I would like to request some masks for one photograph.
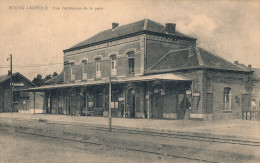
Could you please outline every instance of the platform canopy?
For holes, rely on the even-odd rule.
[[[120,83],[125,82],[133,82],[150,81],[159,80],[176,81],[190,81],[192,80],[188,78],[180,75],[177,75],[172,73],[169,73],[165,74],[158,74],[152,75],[140,76],[126,77],[114,79],[113,78],[112,82]]]
[[[177,75],[172,73],[169,73],[165,74],[158,74],[142,76],[121,77],[115,77],[111,79],[112,84],[119,83],[137,82],[154,81],[158,80],[165,81],[192,81],[192,80],[186,77],[179,75]],[[88,86],[99,85],[108,84],[109,82],[109,78],[105,78],[105,79],[96,80],[80,81],[79,82],[75,81],[74,83],[58,84],[54,85],[49,85],[38,87],[21,90],[22,91],[32,92],[36,92],[39,91],[39,92],[50,89],[67,88],[84,86]]]

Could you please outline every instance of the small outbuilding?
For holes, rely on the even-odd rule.
[[[42,108],[43,102],[43,95],[45,95],[41,92],[21,92],[22,89],[33,88],[34,84],[27,78],[20,73],[18,72],[12,74],[12,83],[11,80],[11,75],[4,75],[0,76],[0,112],[18,112],[25,113],[30,112],[35,113],[33,112],[41,113],[43,112]]]

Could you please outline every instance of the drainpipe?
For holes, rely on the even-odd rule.
[[[85,91],[85,95],[86,105],[85,103],[86,109],[86,116],[87,118],[88,109],[88,105],[87,94],[87,90]]]
[[[123,95],[124,99],[124,111],[123,118],[126,118],[126,94],[124,90],[124,97]]]
[[[150,96],[148,94],[148,119],[150,119]]]
[[[148,105],[147,103],[148,110],[148,114],[147,112],[148,118],[149,120],[151,115],[150,112],[151,112],[150,103],[150,93],[151,95],[150,91],[150,87],[148,87],[148,93],[147,98],[148,96],[147,100],[148,98]]]
[[[59,115],[58,111],[59,112],[59,98],[60,93],[61,92],[57,91],[58,92],[57,99],[57,103],[58,105],[56,105],[57,107],[56,114]]]
[[[111,84],[112,86],[111,81],[111,75],[109,78],[109,132],[111,132],[111,127],[112,129],[111,125],[112,121],[111,112]]]

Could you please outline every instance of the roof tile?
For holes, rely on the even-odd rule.
[[[165,27],[165,26],[158,23],[150,20],[149,19],[145,19],[136,22],[121,26],[118,27],[114,29],[109,29],[101,32],[73,46],[70,49],[78,48],[87,45],[97,43],[103,41],[109,40],[115,38],[116,38],[143,31],[157,32],[158,33],[166,34]],[[177,31],[176,32],[175,34],[169,34],[179,36],[192,38]]]
[[[189,55],[189,52],[190,53],[188,49],[186,50],[169,53],[169,55],[168,55],[150,69],[152,71],[172,69],[178,70],[190,68],[210,68],[219,69],[223,70],[223,69],[227,70],[242,71],[249,71],[248,69],[234,64],[224,59],[205,50],[201,48],[196,48],[196,50],[192,50],[192,52],[198,54],[196,55]]]

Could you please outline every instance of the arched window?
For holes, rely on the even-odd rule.
[[[224,110],[231,110],[231,98],[232,100],[231,93],[231,88],[227,87],[225,87],[224,90]]]
[[[111,76],[116,76],[117,74],[117,60],[116,55],[111,55]]]
[[[134,62],[134,53],[135,52],[131,51],[127,53],[128,61],[128,74],[134,75],[134,71],[135,67]]]
[[[101,78],[101,58],[96,58],[96,78]]]
[[[82,63],[82,80],[87,80],[87,60],[83,60]]]

